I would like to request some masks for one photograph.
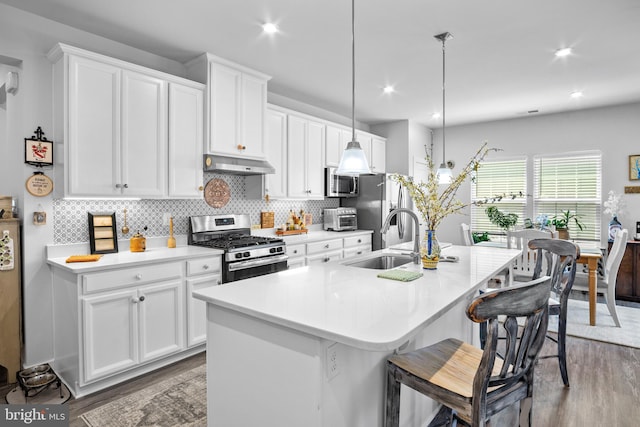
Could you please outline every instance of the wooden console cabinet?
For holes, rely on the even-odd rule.
[[[636,302],[640,302],[640,241],[629,240],[618,272],[616,286],[616,299]]]

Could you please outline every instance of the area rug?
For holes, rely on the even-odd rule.
[[[203,365],[132,394],[106,404],[85,413],[80,416],[89,427],[121,427],[164,426],[170,427],[181,426],[206,426],[206,365]]]
[[[570,299],[568,303],[567,334],[572,336],[616,344],[631,347],[640,348],[640,308],[636,308],[623,306],[617,306],[616,310],[621,324],[620,328],[616,327],[605,303],[596,303],[596,326],[589,326],[589,311],[588,302]],[[557,332],[557,316],[551,316],[549,323],[548,331]]]

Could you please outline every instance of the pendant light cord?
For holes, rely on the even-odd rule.
[[[442,116],[443,130],[442,128],[443,138],[443,164],[446,165],[445,146],[445,115],[446,117],[445,98],[446,87],[445,84],[445,49],[446,35],[442,40],[442,53],[443,57],[442,68],[442,103],[443,107]]]
[[[355,0],[352,0],[352,54],[352,141],[356,141],[355,130]]]

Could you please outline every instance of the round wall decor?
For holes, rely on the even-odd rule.
[[[35,172],[32,176],[28,178],[25,185],[27,190],[30,194],[34,196],[41,197],[49,195],[53,190],[53,181],[49,177],[45,175],[41,172]]]
[[[218,178],[214,178],[209,181],[206,185],[204,192],[204,197],[206,202],[212,207],[217,208],[221,208],[225,206],[229,201],[230,197],[230,189],[228,184],[223,180]]]

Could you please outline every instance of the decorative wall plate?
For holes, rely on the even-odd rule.
[[[228,184],[223,180],[218,178],[214,178],[209,181],[206,185],[204,192],[204,197],[206,202],[212,207],[217,208],[221,208],[225,206],[229,202],[230,198],[230,189]]]
[[[39,197],[47,196],[49,194],[53,191],[53,181],[49,177],[45,175],[41,172],[35,172],[32,176],[28,178],[25,185],[27,190],[31,195]]]

